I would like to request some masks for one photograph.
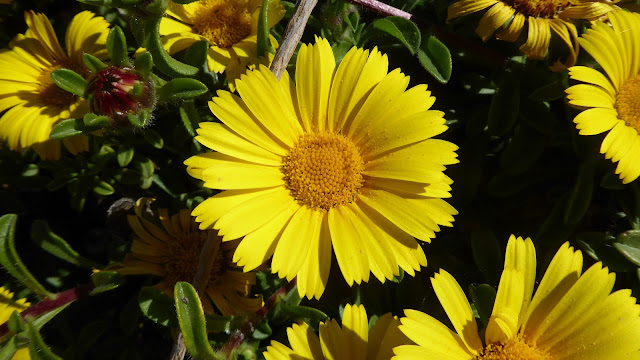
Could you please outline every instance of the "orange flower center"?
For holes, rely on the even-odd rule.
[[[302,204],[315,209],[319,208],[327,210],[333,207],[353,202],[364,182],[364,162],[358,150],[351,142],[341,135],[326,133],[316,133],[314,134],[307,134],[300,138],[296,145],[284,159],[282,168],[287,188],[291,191],[292,196]]]
[[[551,360],[550,356],[535,347],[529,345],[520,337],[515,337],[504,344],[496,343],[487,345],[481,354],[476,357],[476,360]]]
[[[67,107],[76,101],[77,96],[66,91],[57,86],[53,81],[51,77],[51,73],[56,70],[62,68],[66,68],[74,71],[84,76],[86,72],[83,68],[70,62],[63,62],[59,63],[55,63],[50,67],[43,71],[38,78],[39,87],[37,93],[38,100],[49,106]]]
[[[640,134],[640,75],[636,76],[636,77],[626,81],[617,94],[616,101],[614,106],[618,114],[618,116],[621,120],[625,121],[626,125],[634,128]]]
[[[249,9],[247,3],[240,2],[236,0],[200,0],[200,9],[197,13],[197,18],[193,25],[194,32],[208,39],[211,44],[223,48],[228,48],[239,42],[251,34],[251,15],[253,9]]]
[[[503,0],[504,3],[510,6],[520,13],[526,16],[545,18],[553,18],[558,13],[568,6],[570,2],[569,0]]]
[[[200,255],[207,239],[208,232],[203,231],[185,234],[181,237],[173,239],[168,244],[169,249],[167,258],[164,266],[167,275],[166,280],[173,285],[179,281],[192,282],[197,272],[200,260]],[[211,268],[208,286],[213,286],[221,279],[227,268],[229,261],[223,252],[221,238],[216,236],[217,240],[215,254],[215,259]]]

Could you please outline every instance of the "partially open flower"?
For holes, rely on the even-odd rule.
[[[87,94],[90,101],[92,112],[109,117],[113,120],[114,125],[122,125],[129,124],[128,115],[137,113],[140,111],[152,108],[155,103],[154,88],[150,80],[145,81],[139,73],[135,72],[133,68],[127,66],[123,67],[109,66],[97,72],[87,88]]]

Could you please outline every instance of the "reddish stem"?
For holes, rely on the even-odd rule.
[[[94,287],[90,284],[86,284],[55,294],[55,298],[43,300],[34,305],[31,306],[20,313],[21,317],[24,319],[29,316],[33,317],[37,317],[60,307],[68,304],[80,298],[88,296],[90,292]],[[9,331],[7,322],[0,326],[0,338],[7,334]]]
[[[228,357],[230,355],[234,348],[238,347],[244,340],[248,334],[252,332],[255,328],[262,320],[273,308],[277,302],[279,297],[287,294],[297,283],[297,278],[284,285],[269,297],[262,308],[256,311],[255,315],[245,322],[240,329],[237,330],[229,339],[221,349],[221,353]]]

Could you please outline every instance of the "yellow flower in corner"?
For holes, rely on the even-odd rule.
[[[225,72],[230,87],[234,92],[235,82],[246,70],[248,66],[259,63],[258,57],[265,54],[257,54],[257,28],[262,0],[201,0],[184,5],[171,2],[167,13],[170,17],[163,18],[160,27],[163,43],[168,52],[172,54],[187,48],[197,41],[204,40],[209,42],[208,63],[209,70],[218,73]],[[272,28],[283,18],[285,11],[279,0],[270,0],[268,11],[268,27]],[[271,37],[271,44],[276,46],[275,38]]]
[[[504,268],[490,319],[484,335],[485,341],[481,340],[472,310],[461,288],[451,275],[442,270],[431,279],[434,290],[454,328],[455,332],[430,316],[416,310],[405,310],[405,317],[401,319],[400,330],[418,345],[396,346],[394,360],[443,359],[458,360],[499,360],[503,359],[524,360],[610,360],[637,359],[640,355],[640,307],[627,288],[611,293],[615,280],[615,274],[611,273],[598,262],[582,274],[582,256],[580,251],[575,251],[566,242],[556,253],[532,298],[536,275],[536,259],[534,246],[530,239],[516,238],[512,235],[508,242]]]
[[[190,210],[185,209],[170,217],[166,209],[159,209],[160,227],[141,217],[141,201],[136,208],[137,215],[128,215],[128,221],[135,234],[130,251],[116,271],[123,275],[144,274],[156,275],[164,279],[154,287],[172,297],[175,284],[179,281],[193,282],[198,269],[200,254],[211,231],[201,231],[190,215]],[[262,308],[262,297],[250,297],[250,289],[256,280],[255,272],[244,273],[230,261],[237,242],[222,243],[221,238],[212,234],[216,238],[213,264],[205,290],[206,296],[201,296],[204,312],[210,314],[235,315],[254,312]]]
[[[20,34],[11,42],[9,50],[0,51],[0,112],[6,111],[0,119],[0,139],[6,140],[13,151],[32,147],[44,159],[58,159],[60,155],[60,141],[48,139],[54,125],[61,120],[74,117],[80,117],[89,111],[88,104],[84,100],[57,87],[50,77],[51,72],[60,68],[68,68],[84,76],[89,74],[81,58],[85,52],[104,59],[107,55],[106,40],[110,26],[104,18],[96,16],[87,10],[76,15],[68,26],[65,39],[66,53],[62,48],[46,15],[27,11],[24,17],[29,28],[24,35]],[[74,154],[88,150],[88,138],[82,135],[62,140],[65,147]]]
[[[280,81],[264,66],[249,72],[236,83],[239,96],[221,90],[209,105],[212,112],[223,123],[201,123],[196,140],[217,152],[198,155],[184,161],[191,175],[204,181],[204,187],[226,190],[202,202],[192,213],[203,229],[212,227],[219,230],[225,241],[243,238],[234,255],[234,260],[247,271],[255,268],[273,256],[271,267],[273,272],[290,281],[296,277],[300,295],[320,298],[325,288],[330,270],[332,247],[343,275],[349,285],[368,281],[370,272],[381,281],[399,274],[399,267],[411,275],[427,263],[424,252],[414,238],[429,242],[441,225],[451,226],[456,211],[441,198],[450,197],[451,179],[444,175],[445,165],[457,163],[457,146],[449,142],[431,138],[447,130],[442,112],[429,109],[435,100],[423,84],[407,90],[409,78],[398,69],[388,73],[388,58],[376,50],[351,49],[337,68],[331,47],[326,39],[318,39],[314,45],[302,45],[297,58],[295,85],[286,72]]]
[[[579,19],[596,20],[615,8],[611,3],[616,1],[564,0],[461,0],[451,5],[448,9],[448,21],[454,18],[486,10],[479,22],[476,32],[485,42],[495,34],[497,39],[512,42],[516,42],[527,28],[526,41],[519,49],[532,60],[543,60],[547,54],[553,32],[567,48],[568,55],[560,59],[550,59],[553,63],[551,67],[554,71],[563,70],[575,64],[579,46],[577,41],[578,35],[575,25],[571,23],[571,19]]]
[[[608,132],[601,145],[600,152],[613,162],[618,162],[616,172],[625,184],[631,182],[640,177],[640,22],[640,14],[619,10],[609,14],[611,26],[603,22],[597,22],[580,38],[580,44],[598,63],[607,74],[606,78],[600,71],[584,66],[575,66],[569,69],[570,78],[585,83],[572,86],[566,90],[569,104],[585,110],[573,118],[580,135],[592,135]]]
[[[14,293],[11,292],[3,287],[0,287],[0,325],[6,323],[9,319],[12,313],[16,311],[20,313],[31,305],[27,301],[26,303],[26,299],[13,300]],[[11,360],[27,360],[31,359],[28,348],[20,348],[11,358]]]
[[[363,305],[356,306],[347,304],[344,310],[342,320],[342,329],[335,320],[320,323],[319,338],[306,323],[296,324],[286,330],[290,346],[289,348],[277,341],[272,341],[266,352],[263,353],[266,360],[310,359],[310,360],[341,359],[357,360],[376,359],[384,360],[389,359],[393,356],[392,349],[397,346],[409,343],[408,339],[398,330],[399,320],[388,313],[380,317],[369,331],[367,314]]]

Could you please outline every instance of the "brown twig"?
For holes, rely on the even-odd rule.
[[[205,291],[210,278],[211,269],[216,258],[216,251],[221,251],[218,246],[215,246],[217,241],[217,236],[215,231],[209,229],[207,240],[200,254],[199,263],[197,271],[192,282],[192,284],[198,294],[202,297]],[[182,360],[186,354],[186,346],[184,342],[184,338],[181,331],[179,332],[171,350],[170,360]]]
[[[282,76],[301,38],[310,15],[318,0],[298,0],[294,9],[294,13],[285,30],[282,43],[276,53],[270,68],[278,80]]]

